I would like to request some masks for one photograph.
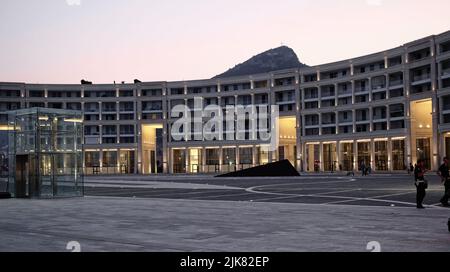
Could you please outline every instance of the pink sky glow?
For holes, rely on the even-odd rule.
[[[294,49],[302,62],[312,66],[373,53],[398,46],[416,39],[450,30],[450,0],[281,0],[277,1],[261,0],[85,0],[1,0],[0,7],[0,81],[39,83],[78,83],[83,78],[98,83],[110,83],[114,81],[131,82],[135,78],[145,81],[166,81],[210,78],[261,52],[284,44]]]

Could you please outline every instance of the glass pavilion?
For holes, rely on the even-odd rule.
[[[84,192],[83,171],[83,156],[82,143],[83,133],[82,112],[75,111],[41,108],[31,108],[22,110],[8,112],[9,140],[8,148],[9,174],[7,187],[12,196],[18,198],[46,198],[83,196]]]

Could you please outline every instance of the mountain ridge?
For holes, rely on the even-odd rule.
[[[287,46],[281,46],[276,48],[271,49],[256,55],[244,62],[239,64],[223,73],[213,77],[213,79],[224,78],[239,76],[243,76],[255,74],[265,73],[278,70],[290,69],[295,68],[300,68],[308,65],[301,63],[297,55],[294,50]]]

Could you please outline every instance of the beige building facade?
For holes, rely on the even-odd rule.
[[[442,34],[424,38],[393,49],[365,56],[323,65],[232,78],[173,82],[141,82],[132,84],[76,85],[57,84],[0,83],[0,131],[8,128],[6,111],[34,107],[80,110],[84,116],[84,166],[86,174],[101,174],[222,173],[256,166],[287,158],[299,171],[310,172],[355,171],[363,164],[378,172],[405,171],[408,165],[422,158],[430,169],[435,170],[444,156],[450,156],[450,31]],[[209,105],[275,105],[279,105],[279,144],[276,150],[266,152],[265,143],[258,140],[175,141],[170,133],[176,118],[171,117],[171,109],[177,105],[193,106],[195,97],[201,97],[205,107]]]

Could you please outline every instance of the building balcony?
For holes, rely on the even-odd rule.
[[[360,87],[355,89],[355,94],[365,94],[369,93],[369,88],[367,87]]]
[[[135,135],[136,134],[129,132],[125,132],[127,133],[120,133],[120,137],[134,137]]]
[[[102,108],[102,112],[105,113],[116,113],[117,109],[116,111],[116,108]]]
[[[282,105],[295,104],[296,102],[295,100],[283,99],[284,100],[277,101],[276,104],[278,105]]]
[[[387,117],[385,116],[374,116],[373,118],[373,122],[385,122],[387,121]]]
[[[404,83],[403,80],[391,80],[389,84],[389,88],[391,89],[400,88],[398,87],[403,87]]]
[[[327,125],[334,124],[334,125],[336,124],[336,120],[333,118],[334,119],[330,119],[326,118],[328,119],[322,119],[322,125]]]
[[[305,128],[313,128],[318,127],[320,126],[318,122],[317,123],[315,122],[306,122],[305,124]]]
[[[110,132],[106,132],[102,134],[102,137],[109,137],[109,138],[113,137],[117,137],[117,133]]]
[[[147,109],[143,109],[142,112],[145,113],[161,113],[162,111],[162,109],[160,108],[145,108]]]
[[[324,100],[332,100],[336,98],[335,95],[336,94],[325,94],[327,95],[323,95],[321,98],[322,102]]]
[[[442,75],[440,76],[444,79],[450,78],[450,68],[448,69],[446,69],[442,70]]]
[[[386,85],[384,84],[380,85],[376,85],[372,87],[372,92],[385,91],[386,89]]]
[[[337,92],[338,92],[338,96],[339,95],[351,94],[352,92],[352,88],[351,86],[346,89],[340,88],[339,88]]]
[[[318,95],[316,94],[314,95],[305,95],[304,98],[306,100],[311,100],[318,99]]]
[[[305,130],[314,129],[319,129],[320,127],[320,125],[316,124],[318,125],[311,125],[303,127],[305,128]]]
[[[390,120],[391,122],[405,120],[405,117],[404,116],[400,116],[398,117],[391,117]]]
[[[323,128],[336,127],[336,122],[332,122],[334,123],[326,123],[322,124],[322,126]]]
[[[418,85],[431,82],[430,74],[423,74],[425,75],[415,76],[412,79],[412,85]]]
[[[351,97],[354,95],[350,92],[348,93],[346,93],[338,94],[338,98],[344,98]]]
[[[343,119],[345,118],[341,118],[338,120],[340,125],[344,124],[353,123],[353,119],[351,118]]]
[[[356,124],[363,124],[370,123],[370,120],[366,119],[357,119],[356,122]]]
[[[90,145],[96,145],[100,143],[100,137],[98,136],[91,136],[85,135],[85,144]]]
[[[320,99],[317,97],[315,98],[305,98],[304,101],[305,103],[312,102],[316,102]]]

